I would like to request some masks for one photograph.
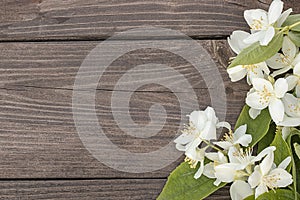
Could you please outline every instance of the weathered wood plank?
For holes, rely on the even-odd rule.
[[[140,174],[126,173],[109,168],[97,160],[86,150],[78,136],[74,123],[72,111],[72,90],[76,74],[84,58],[97,44],[96,42],[75,42],[51,43],[0,43],[1,54],[0,67],[0,107],[1,111],[0,118],[0,178],[92,178],[131,177],[166,177],[183,159],[177,160],[170,165],[158,171]],[[202,109],[210,104],[207,86],[201,77],[192,66],[178,56],[158,50],[144,49],[137,51],[131,52],[119,58],[109,67],[100,80],[96,94],[96,110],[99,121],[106,135],[113,143],[121,148],[135,153],[150,152],[161,148],[174,139],[181,119],[180,107],[176,95],[182,93],[187,95],[186,100],[180,103],[188,110],[192,111],[194,105],[188,105],[189,93],[180,90],[172,92],[167,89],[156,84],[140,87],[138,92],[133,93],[130,102],[130,115],[137,124],[144,126],[150,122],[149,113],[149,107],[155,103],[163,105],[167,112],[166,122],[162,130],[156,135],[146,139],[132,137],[121,130],[115,120],[111,110],[111,99],[117,80],[129,69],[133,66],[145,63],[163,63],[168,64],[186,76],[197,94],[199,104]],[[225,66],[219,63],[226,64],[228,58],[232,55],[225,41],[202,41],[200,42],[218,64],[218,69],[221,74],[226,87],[227,99],[227,108],[226,119],[233,124],[243,104],[243,100],[248,88],[245,82],[231,83],[225,70]],[[127,114],[126,110],[120,104],[118,108],[122,114]],[[92,117],[87,113],[85,120],[89,121]],[[154,114],[161,115],[161,111],[153,110]],[[120,91],[127,95],[130,91],[126,91]],[[122,97],[119,102],[126,101]],[[132,163],[132,165],[139,165],[139,163]]]
[[[201,0],[150,1],[146,0],[115,0],[111,1],[97,0],[85,0],[87,1],[75,0],[64,1],[56,0],[26,0],[22,1],[8,0],[0,2],[0,41],[23,40],[56,40],[77,39],[81,40],[92,39],[105,39],[115,33],[134,28],[144,26],[155,26],[174,29],[182,32],[190,36],[201,38],[214,37],[223,37],[230,34],[233,30],[240,29],[245,29],[246,25],[243,18],[243,10],[253,8],[262,8],[266,10],[271,0],[257,1],[259,0],[215,0],[213,1]],[[296,0],[284,0],[286,8],[292,7],[297,14],[300,10],[300,2]]]
[[[113,179],[111,180],[86,180],[54,181],[0,181],[0,198],[12,200],[22,199],[27,200],[27,199],[34,200],[46,199],[51,200],[51,199],[60,200],[68,199],[75,200],[90,200],[94,199],[107,200],[116,200],[114,199],[123,200],[151,200],[156,198],[159,194],[165,182],[165,179]],[[207,198],[206,199],[210,200],[214,199],[223,200],[231,199],[228,196],[229,187],[224,187]]]

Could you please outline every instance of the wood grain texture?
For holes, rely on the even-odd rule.
[[[113,0],[109,1],[105,0],[70,0],[66,1],[54,0],[25,0],[21,1],[9,0],[5,0],[0,3],[0,41],[39,40],[70,40],[105,39],[115,33],[134,28],[145,26],[157,26],[177,30],[196,38],[206,38],[223,37],[228,35],[233,31],[239,29],[246,29],[246,24],[243,18],[243,11],[252,8],[259,8],[266,9],[272,0],[214,0],[210,1],[204,0],[172,0],[163,1],[157,0],[153,1],[145,0]],[[295,13],[299,13],[300,9],[300,3],[296,0],[284,0],[286,8],[293,7]]]
[[[29,200],[41,200],[39,199],[58,200],[70,199],[73,200],[92,200],[90,199],[109,200],[150,200],[155,199],[159,194],[165,182],[165,179],[113,179],[111,180],[80,180],[58,181],[50,181],[52,180],[44,181],[0,181],[0,197],[4,199],[15,200],[20,199]],[[224,187],[207,198],[209,200],[216,199],[223,200],[227,200],[227,198],[229,187]]]
[[[114,178],[129,177],[166,178],[170,172],[183,160],[181,158],[161,170],[149,173],[137,174],[126,173],[111,169],[95,159],[82,144],[75,129],[72,112],[72,89],[76,74],[84,58],[97,44],[96,42],[66,42],[62,43],[50,42],[51,43],[0,43],[1,54],[0,67],[0,107],[1,111],[0,118],[0,161],[0,178]],[[146,85],[133,93],[130,100],[130,115],[135,122],[141,126],[149,124],[149,108],[155,103],[161,104],[167,111],[166,123],[161,131],[156,135],[146,139],[132,137],[121,131],[112,114],[110,98],[117,80],[129,69],[133,66],[149,62],[168,63],[178,71],[186,76],[197,94],[199,104],[202,109],[210,104],[207,86],[201,77],[190,64],[181,58],[170,53],[158,50],[144,49],[138,51],[134,51],[120,57],[108,68],[101,78],[96,93],[96,109],[99,122],[108,138],[116,145],[123,149],[137,153],[155,151],[173,140],[178,129],[178,125],[181,121],[178,101],[175,95],[186,91],[170,91],[166,88],[155,84]],[[226,117],[227,121],[234,123],[244,103],[241,99],[245,97],[248,87],[245,82],[231,83],[226,73],[224,65],[232,54],[229,50],[225,41],[201,41],[200,44],[206,49],[217,64],[219,71],[222,75],[226,87],[227,101],[227,110]],[[192,105],[183,105],[192,111]],[[121,113],[127,112],[121,106]],[[155,111],[158,116],[161,111]],[[118,91],[126,93],[131,91]],[[90,119],[88,114],[86,120]]]

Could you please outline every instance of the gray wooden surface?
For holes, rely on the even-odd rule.
[[[101,41],[116,33],[133,28],[149,25],[178,30],[192,37],[207,50],[216,63],[226,86],[227,102],[226,120],[234,123],[243,105],[248,86],[245,82],[231,83],[225,71],[229,57],[233,56],[225,39],[233,30],[247,28],[242,16],[243,10],[251,8],[266,8],[271,1],[239,0],[211,0],[141,1],[125,0],[120,1],[80,0],[61,1],[57,0],[1,0],[0,25],[0,172],[0,199],[155,199],[162,189],[168,175],[183,159],[183,157],[161,170],[147,173],[127,173],[112,169],[95,159],[83,145],[76,131],[72,113],[72,90],[76,74],[85,57]],[[176,91],[172,92],[153,84],[136,91],[131,100],[131,115],[138,124],[145,125],[149,123],[148,111],[152,103],[160,103],[168,111],[167,122],[163,130],[155,136],[147,139],[136,138],[126,135],[120,130],[111,113],[110,100],[116,82],[131,66],[146,63],[162,63],[170,65],[188,78],[197,94],[200,107],[204,108],[210,104],[207,87],[202,77],[195,73],[193,67],[177,56],[157,50],[140,49],[122,56],[110,66],[99,82],[96,94],[96,112],[102,118],[100,122],[108,138],[121,148],[134,152],[150,152],[160,148],[173,140],[180,121],[179,105],[176,99]],[[209,199],[228,199],[228,186],[212,195]],[[287,7],[293,7],[295,12],[300,11],[299,2],[291,0],[285,1]],[[164,38],[171,44],[177,44],[177,39]],[[123,41],[119,41],[121,47]]]

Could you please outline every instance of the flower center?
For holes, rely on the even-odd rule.
[[[286,65],[291,65],[291,58],[290,57],[286,55],[280,54],[280,58],[277,58],[275,61],[279,63],[282,63]]]
[[[272,174],[274,175],[267,175],[263,177],[263,182],[267,187],[271,189],[275,189],[277,186],[277,181],[281,180],[279,179],[281,178],[275,175],[277,174]]]
[[[262,17],[259,19],[254,19],[250,27],[251,29],[256,30],[261,30],[263,27],[263,23],[262,25],[263,18]]]
[[[242,68],[246,69],[248,72],[254,72],[252,73],[256,74],[258,73],[254,70],[259,67],[256,66],[258,65],[251,64],[253,65],[242,65]]]
[[[268,90],[266,86],[264,86],[262,91],[259,91],[258,93],[260,96],[259,102],[263,104],[266,103],[268,103],[269,102],[271,97],[272,97],[272,93],[269,91]]]
[[[194,124],[190,122],[188,126],[186,124],[185,127],[181,132],[185,134],[190,134],[195,135],[197,131],[197,130]]]
[[[252,156],[251,157],[253,150],[251,148],[247,148],[246,150],[245,148],[245,152],[243,149],[236,150],[233,154],[234,157],[235,155],[236,159],[238,159],[240,163],[245,164],[250,164],[250,163]]]
[[[230,129],[229,133],[225,133],[224,137],[225,141],[227,141],[233,143],[234,143],[234,140],[232,131]]]
[[[298,101],[298,104],[289,104],[288,107],[289,111],[293,113],[300,114],[300,101]]]

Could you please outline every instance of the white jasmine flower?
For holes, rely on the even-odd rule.
[[[229,148],[235,145],[237,145],[239,144],[245,147],[247,147],[252,140],[252,136],[250,134],[246,134],[247,126],[246,124],[245,124],[236,129],[234,133],[231,132],[233,131],[229,131],[229,133],[225,135],[225,141],[214,142],[214,144],[215,144],[221,147],[225,150],[229,150]]]
[[[240,80],[247,76],[247,81],[250,86],[253,78],[264,78],[264,73],[268,75],[269,75],[270,71],[265,62],[260,62],[262,63],[247,65],[240,65],[227,69],[227,71],[229,75],[232,82],[235,82]],[[242,31],[234,31],[230,37],[228,38],[228,42],[233,51],[237,54],[238,54],[245,48],[249,46],[249,44],[243,42],[243,40],[247,38],[250,34],[246,32]]]
[[[254,193],[254,192],[250,185],[244,181],[240,180],[235,180],[237,181],[234,181],[230,188],[230,192],[231,200],[242,200],[249,196],[253,195]]]
[[[199,162],[200,162],[200,166],[196,173],[195,172],[194,178],[197,179],[202,175],[204,168],[204,161],[206,152],[205,152],[208,147],[208,146],[203,148],[199,148],[198,146],[200,143],[199,144],[196,140],[195,142],[193,142],[185,153],[186,157],[184,161],[188,163],[189,164],[191,168],[196,168],[198,163]]]
[[[256,188],[255,191],[255,198],[271,189],[275,189],[279,187],[285,187],[289,185],[293,182],[292,177],[285,169],[289,164],[291,160],[291,157],[287,157],[276,169],[274,166],[274,153],[272,152],[266,156],[260,164],[260,165],[256,166],[253,173],[249,176],[248,183],[250,184],[251,188]]]
[[[215,177],[222,182],[226,182],[228,183],[232,182],[236,180],[244,179],[244,177],[248,176],[251,171],[251,165],[260,160],[271,152],[275,151],[276,148],[273,146],[267,148],[262,151],[256,156],[252,156],[252,152],[251,149],[244,150],[233,147],[230,148],[228,153],[229,159],[229,163],[222,164],[215,166]]]
[[[294,96],[291,94],[288,93],[282,98],[285,109],[285,113],[284,117],[282,121],[278,123],[279,126],[294,127],[299,126],[300,124],[300,98],[298,98]]]
[[[251,45],[249,44],[244,42],[243,40],[250,36],[250,33],[248,33],[244,31],[234,31],[228,38],[228,43],[232,50],[237,54],[238,54],[244,49]]]
[[[250,86],[252,84],[252,80],[255,78],[263,78],[266,76],[264,75],[269,75],[270,71],[268,68],[267,64],[264,62],[260,62],[262,63],[247,65],[240,65],[226,69],[232,82],[236,82],[242,79],[246,76],[247,76],[247,82]]]
[[[274,122],[277,124],[283,120],[284,116],[284,105],[281,99],[282,99],[288,90],[288,85],[287,81],[283,78],[279,78],[273,85],[268,81],[264,79],[259,78],[255,78],[254,80],[253,78],[253,86],[254,90],[251,90],[248,94],[246,100],[246,104],[252,108],[258,110],[262,110],[268,107],[271,116]]]
[[[268,60],[266,61],[270,68],[277,70],[270,74],[274,77],[279,75],[285,73],[291,69],[294,68],[295,65],[300,62],[300,54],[298,54],[298,50],[299,51],[295,44],[288,38],[290,37],[285,36],[283,41],[282,52],[283,53],[278,53],[276,54]]]
[[[186,129],[182,131],[184,133],[174,140],[176,144],[176,148],[180,151],[184,151],[186,156],[186,160],[192,168],[196,168],[199,161],[200,163],[200,167],[196,174],[195,173],[195,178],[199,178],[202,173],[204,168],[204,164],[205,152],[206,148],[199,148],[199,146],[204,140],[208,141],[213,139],[217,139],[216,136],[216,128],[223,127],[230,128],[229,123],[225,122],[219,122],[217,116],[216,118],[215,112],[212,107],[208,107],[203,111],[193,111],[189,116],[189,121],[190,125]]]
[[[203,174],[207,177],[212,179],[217,178],[215,175],[215,166],[222,164],[228,163],[228,159],[227,158],[223,153],[219,151],[219,152],[206,153],[206,157],[211,160],[214,161],[205,165]],[[221,182],[219,179],[216,179],[215,183],[214,181],[214,185],[218,186]]]
[[[289,91],[295,89],[295,90],[297,97],[300,97],[300,62],[297,64],[296,64],[293,70],[293,75],[288,76],[286,79],[288,83],[289,87],[288,89]],[[300,56],[299,57],[300,59]]]
[[[244,42],[249,43],[253,43],[259,41],[262,46],[267,46],[269,43],[273,38],[275,34],[275,28],[273,27],[280,27],[292,11],[291,9],[288,10],[283,13],[282,14],[283,6],[283,2],[280,0],[274,0],[271,4],[269,8],[268,12],[265,11],[261,9],[257,9],[247,10],[244,13],[244,17],[251,29],[252,33],[249,37],[244,40]]]

